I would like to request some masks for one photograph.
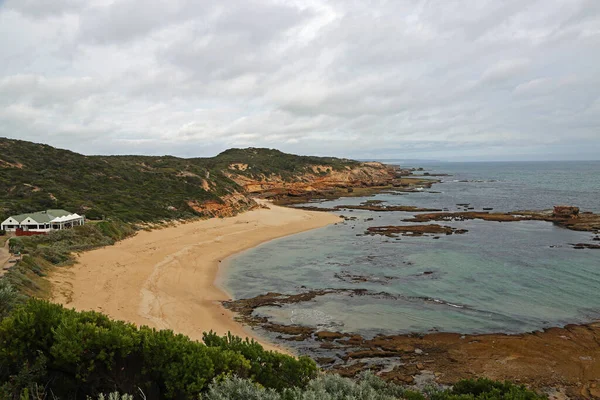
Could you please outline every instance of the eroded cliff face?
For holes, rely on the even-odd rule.
[[[253,178],[237,173],[232,168],[224,172],[226,176],[234,181],[250,194],[272,193],[291,194],[301,194],[337,188],[384,186],[392,184],[396,176],[395,168],[376,162],[370,162],[361,164],[352,167],[348,166],[340,170],[335,170],[328,166],[313,165],[304,172],[298,174],[291,179],[284,179],[279,175],[262,176],[258,178]]]
[[[220,197],[222,202],[212,200],[201,202],[193,200],[188,201],[187,204],[195,211],[206,217],[228,217],[233,216],[241,212],[247,211],[252,209],[258,207],[257,203],[247,195],[237,192]]]
[[[187,203],[192,209],[206,217],[228,217],[254,208],[258,205],[251,197],[256,196],[270,197],[289,196],[308,196],[336,189],[385,186],[395,184],[398,174],[395,168],[376,162],[367,162],[336,170],[330,166],[322,165],[310,165],[302,172],[286,178],[278,174],[264,175],[257,177],[250,177],[246,172],[249,165],[239,163],[231,164],[227,170],[221,172],[239,186],[239,190],[221,197],[221,201],[215,200],[201,201],[191,200]],[[216,185],[206,183],[202,186],[207,190],[213,191],[217,189]]]

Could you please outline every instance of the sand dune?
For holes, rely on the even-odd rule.
[[[199,340],[204,331],[214,330],[220,334],[228,332],[244,337],[249,336],[261,341],[259,337],[253,336],[251,331],[235,322],[231,313],[220,305],[220,301],[228,299],[228,295],[214,285],[220,262],[230,255],[258,245],[266,241],[331,224],[339,220],[336,215],[281,207],[269,205],[270,209],[257,209],[231,218],[197,221],[150,232],[142,231],[135,236],[108,247],[83,253],[78,258],[78,263],[72,267],[56,270],[50,278],[53,285],[53,301],[80,310],[96,310],[118,319],[162,329],[169,329]],[[267,347],[273,349],[272,345],[262,342]]]

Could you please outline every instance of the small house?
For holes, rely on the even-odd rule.
[[[25,234],[47,233],[53,230],[61,230],[85,224],[85,217],[65,210],[56,209],[49,210],[26,214],[14,215],[9,217],[0,224],[0,229],[9,232],[13,232]]]

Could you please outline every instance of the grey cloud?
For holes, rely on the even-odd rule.
[[[565,154],[574,154],[578,141],[583,155],[600,146],[600,78],[596,77],[600,54],[600,6],[593,0],[476,1],[378,0],[369,1],[323,0],[226,0],[219,2],[176,0],[55,1],[10,0],[0,6],[0,56],[8,61],[0,69],[0,136],[19,137],[64,146],[86,153],[172,153],[189,156],[207,155],[230,146],[268,146],[296,152],[353,156],[400,153],[405,157],[474,157],[475,153],[507,158],[527,145],[529,154],[546,152],[560,158],[560,146],[565,146]],[[18,36],[19,28],[26,27],[27,34]]]
[[[29,17],[36,18],[41,18],[59,16],[68,13],[74,13],[81,10],[85,7],[85,2],[80,0],[54,0],[50,1],[40,0],[5,0],[4,3],[0,2],[0,7],[15,11]]]

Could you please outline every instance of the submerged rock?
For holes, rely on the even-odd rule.
[[[365,233],[373,235],[377,235],[394,236],[401,233],[404,236],[419,236],[441,234],[450,235],[454,233],[459,234],[463,234],[469,231],[462,229],[458,229],[447,226],[443,226],[436,224],[432,224],[428,225],[415,225],[395,226],[391,226],[369,227]]]

